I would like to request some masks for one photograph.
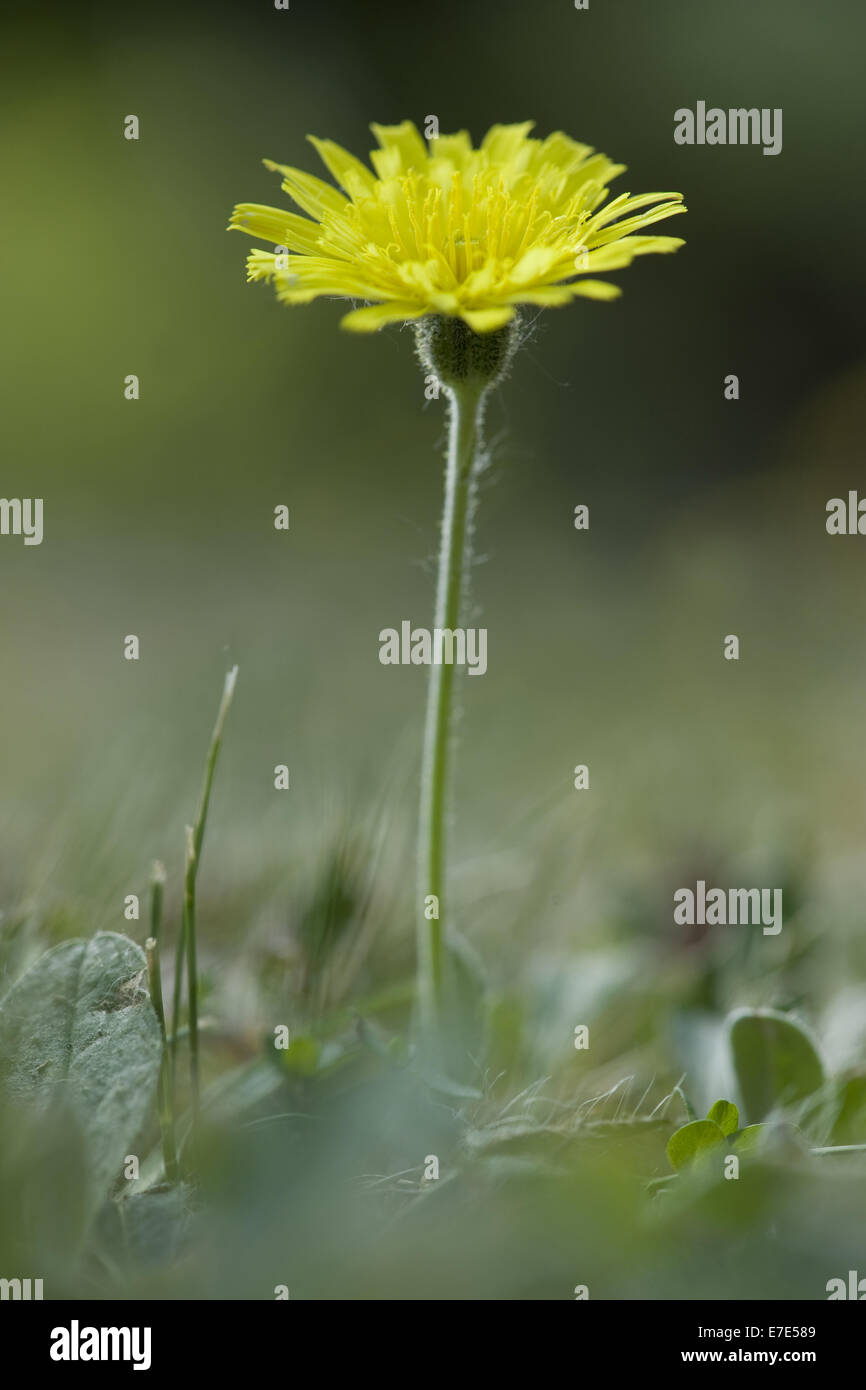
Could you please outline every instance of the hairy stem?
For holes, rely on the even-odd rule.
[[[454,672],[452,663],[431,664],[427,699],[420,800],[418,874],[418,967],[419,1001],[422,1030],[434,1034],[441,1019],[444,983],[443,932],[449,909],[446,878],[446,820],[448,805]],[[486,385],[475,380],[449,386],[450,422],[435,613],[435,628],[452,629],[458,626],[470,559],[475,465],[479,455],[482,406]]]

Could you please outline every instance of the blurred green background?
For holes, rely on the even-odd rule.
[[[812,1012],[863,967],[866,541],[825,535],[825,503],[862,479],[865,189],[854,162],[866,104],[860,69],[866,22],[858,3],[594,0],[586,13],[561,0],[394,7],[293,0],[288,13],[266,5],[6,7],[3,495],[45,497],[44,545],[0,540],[3,684],[0,902],[7,916],[34,914],[53,931],[123,927],[123,895],[144,889],[151,858],[166,859],[175,908],[181,852],[224,668],[241,666],[200,884],[203,961],[220,939],[232,961],[253,928],[278,944],[339,827],[384,817],[382,881],[399,960],[411,965],[412,839],[425,673],[378,664],[378,631],[405,618],[429,624],[441,486],[442,402],[426,402],[409,331],[359,338],[339,331],[336,302],[289,310],[243,276],[249,239],[224,233],[235,201],[282,202],[263,156],[319,171],[308,131],[367,152],[370,123],[438,115],[443,132],[533,117],[541,136],[558,127],[630,166],[614,190],[681,189],[689,206],[683,250],[616,274],[623,300],[547,312],[488,415],[495,456],[482,493],[475,597],[489,634],[489,673],[465,687],[453,844],[463,929],[509,989],[521,978],[557,975],[580,994],[594,947],[607,987],[622,985],[610,943],[628,938],[642,973],[649,960],[672,957],[700,996],[707,942],[683,940],[672,924],[672,891],[701,877],[724,884],[790,885],[782,936],[714,941],[735,972],[731,994],[764,1004],[797,997]],[[675,146],[673,112],[698,102],[784,109],[784,151]],[[777,971],[817,941],[799,975],[780,984]],[[575,763],[590,765],[591,791],[571,790]],[[290,765],[291,792],[273,791],[273,766]],[[275,504],[291,506],[290,533],[273,531]],[[722,660],[725,634],[740,635],[741,661]],[[141,637],[141,661],[122,660],[125,634]],[[591,506],[590,532],[573,531],[576,503]],[[723,378],[739,375],[741,400],[724,401]],[[140,117],[139,142],[122,138],[126,114]],[[126,374],[140,376],[141,400],[124,400]]]

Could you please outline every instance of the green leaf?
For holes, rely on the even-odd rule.
[[[738,1108],[732,1102],[722,1099],[718,1099],[707,1113],[707,1119],[715,1122],[726,1136],[732,1134],[739,1126]]]
[[[757,1147],[765,1137],[767,1128],[765,1124],[757,1123],[746,1127],[734,1134],[734,1147],[739,1152],[749,1151]]]
[[[806,1027],[791,1017],[771,1009],[741,1010],[729,1018],[729,1034],[733,1062],[747,1119],[751,1122],[763,1119],[775,1108],[795,1103],[812,1094],[824,1081],[823,1067],[814,1042]]]
[[[147,964],[138,945],[118,933],[99,933],[91,941],[69,941],[45,953],[14,985],[0,1007],[0,1083],[13,1100],[29,1102],[41,1113],[63,1101],[69,1106],[82,1128],[86,1152],[86,1198],[90,1212],[104,1200],[151,1108],[161,1059],[162,1046],[159,1025],[144,984]]]
[[[133,1268],[170,1263],[177,1258],[187,1232],[191,1216],[189,1205],[190,1190],[184,1183],[177,1186],[124,1196],[114,1204],[120,1219],[126,1255]]]
[[[866,1142],[866,1076],[858,1074],[845,1079],[839,1086],[838,1099],[838,1110],[832,1133],[832,1145],[848,1145]]]
[[[724,1142],[725,1136],[718,1124],[710,1119],[693,1121],[677,1130],[668,1142],[666,1151],[669,1160],[675,1169],[679,1170],[703,1156],[708,1152]]]

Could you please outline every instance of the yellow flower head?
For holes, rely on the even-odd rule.
[[[624,267],[640,254],[671,251],[683,244],[680,238],[639,234],[650,224],[686,210],[680,193],[623,194],[607,203],[608,183],[626,168],[557,131],[543,140],[529,138],[532,122],[491,128],[477,150],[465,131],[431,140],[428,148],[414,124],[408,121],[393,127],[371,126],[381,147],[369,156],[375,172],[334,142],[309,138],[342,191],[304,171],[266,161],[267,167],[283,174],[283,189],[308,216],[253,203],[236,206],[229,226],[277,246],[275,253],[255,249],[248,258],[248,279],[273,281],[280,301],[296,305],[326,294],[370,302],[343,317],[345,328],[371,332],[388,323],[436,315],[460,317],[475,333],[493,332],[514,317],[516,305],[561,306],[577,296],[611,300],[621,292],[616,286],[591,276]]]

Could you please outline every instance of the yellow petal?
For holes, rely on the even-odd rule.
[[[487,156],[490,163],[507,164],[514,160],[535,124],[531,121],[509,125],[493,125],[482,140],[481,148]]]
[[[588,252],[584,269],[596,272],[604,272],[629,266],[636,256],[654,253],[666,253],[674,251],[685,243],[679,238],[656,236],[640,237],[636,236],[623,239]]]
[[[319,251],[320,225],[287,210],[277,209],[262,205],[241,204],[234,209],[229,228],[242,231],[276,245],[285,245],[292,251],[311,252]]]
[[[277,258],[275,254],[258,249],[250,253],[247,259],[247,282],[271,280],[275,274]]]
[[[609,283],[590,279],[575,281],[572,287],[572,294],[599,300],[611,300],[619,297],[622,292],[620,287]]]
[[[350,197],[373,196],[375,192],[376,180],[372,172],[358,159],[333,141],[319,139],[309,134],[308,139],[313,145],[328,170]]]
[[[395,178],[406,174],[412,169],[422,169],[427,163],[428,155],[425,143],[413,122],[407,120],[395,126],[383,126],[373,122],[371,129],[379,142],[382,149],[370,153],[370,158],[377,173],[381,179]]]
[[[622,216],[625,212],[631,212],[650,204],[663,202],[668,203],[681,203],[683,194],[674,192],[664,192],[633,196],[629,194],[622,194],[615,199],[602,210],[595,214],[592,220],[593,227],[597,230],[610,223],[613,218]]]
[[[667,203],[659,207],[620,222],[614,222],[606,230],[594,231],[592,221],[588,226],[585,237],[585,243],[591,249],[627,235],[659,220],[686,212],[686,207],[681,203]]]
[[[353,310],[342,318],[340,327],[359,332],[374,332],[391,322],[403,322],[421,317],[428,311],[426,307],[411,303],[391,301],[387,303],[368,306]]]
[[[552,163],[560,168],[568,168],[585,161],[594,153],[592,147],[576,142],[561,131],[551,133],[538,147],[538,163]]]
[[[266,167],[283,175],[283,188],[303,210],[320,221],[329,213],[339,213],[348,206],[346,198],[330,185],[314,176],[293,168],[265,160]]]
[[[560,247],[536,246],[530,248],[513,267],[508,276],[508,284],[516,286],[527,285],[532,281],[540,280],[552,270],[563,259]]]
[[[464,309],[459,315],[475,333],[481,334],[493,331],[502,327],[514,317],[514,309],[508,306],[475,310]]]
[[[431,141],[430,156],[432,161],[441,160],[446,161],[457,169],[463,169],[471,159],[473,153],[471,139],[468,132],[464,130],[452,135],[443,135]]]
[[[553,307],[563,305],[571,302],[574,292],[572,285],[557,285],[530,290],[520,291],[511,296],[511,302],[532,304],[544,307]]]
[[[630,248],[633,256],[649,253],[668,253],[676,250],[685,244],[684,239],[670,236],[659,235],[643,237],[628,237],[620,244]]]

